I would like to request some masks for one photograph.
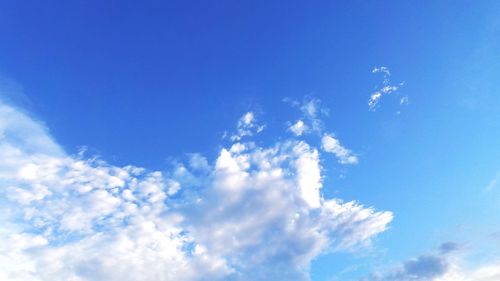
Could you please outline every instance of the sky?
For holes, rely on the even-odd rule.
[[[29,1],[0,0],[0,279],[18,281],[150,281],[259,280],[336,281],[500,281],[500,1],[472,1],[144,1]]]

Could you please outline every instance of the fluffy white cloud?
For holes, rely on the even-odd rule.
[[[332,136],[328,134],[325,134],[322,138],[321,143],[322,141],[322,147],[324,151],[335,154],[335,155],[338,159],[338,161],[342,164],[357,164],[358,162],[358,158],[354,155],[353,155],[351,151],[342,146],[338,140]]]
[[[3,227],[0,233],[0,280],[75,281],[116,280],[308,280],[309,265],[314,258],[326,251],[339,251],[369,245],[372,237],[385,230],[392,218],[391,212],[379,212],[356,203],[321,196],[322,181],[319,150],[302,141],[286,140],[269,147],[260,147],[250,142],[237,142],[227,148],[223,148],[213,163],[198,154],[193,154],[187,165],[179,164],[171,171],[159,172],[133,166],[119,167],[98,160],[66,155],[52,139],[43,126],[11,106],[0,103],[0,221]],[[247,112],[238,123],[238,140],[243,136],[249,136],[263,127],[254,124],[254,115]]]
[[[302,120],[298,120],[298,121],[289,127],[289,130],[295,134],[296,136],[300,136],[309,130],[309,128]]]
[[[321,180],[318,151],[302,141],[287,141],[270,148],[263,148],[250,145],[235,144],[229,150],[223,149],[216,162],[211,186],[207,187],[193,206],[189,208],[186,219],[191,222],[189,232],[212,253],[228,258],[229,263],[238,270],[238,280],[307,280],[307,270],[312,259],[327,249],[336,250],[343,250],[370,243],[370,238],[386,229],[387,225],[392,219],[392,214],[388,212],[377,212],[353,202],[344,203],[337,199],[325,199],[320,196]]]

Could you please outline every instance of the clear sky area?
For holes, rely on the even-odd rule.
[[[0,280],[19,281],[474,281],[500,281],[500,1],[392,1],[29,1],[0,0]]]

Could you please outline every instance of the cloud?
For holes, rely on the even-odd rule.
[[[325,126],[323,121],[321,120],[320,115],[328,115],[329,113],[328,109],[324,107],[319,99],[306,98],[302,103],[297,101],[291,101],[287,99],[284,100],[292,105],[300,109],[302,113],[302,117],[288,128],[295,136],[301,136],[305,134],[313,133],[321,138],[321,146],[323,151],[334,154],[338,159],[340,164],[358,164],[358,158],[348,149],[342,146],[337,138],[333,137],[331,133],[325,133]]]
[[[470,268],[465,267],[462,255],[459,250],[463,248],[460,244],[453,242],[446,242],[439,246],[437,250],[433,252],[424,254],[409,260],[394,268],[385,272],[376,272],[367,277],[360,279],[363,281],[487,281],[500,280],[500,262],[493,262],[490,264],[480,264]]]
[[[446,242],[442,244],[441,244],[439,248],[439,249],[442,254],[446,254],[457,251],[458,250],[462,248],[463,247],[459,244],[455,242]]]
[[[361,279],[364,281],[408,281],[412,280],[417,281],[434,281],[441,280],[449,271],[452,266],[445,255],[432,253],[419,256],[413,259],[408,260],[401,265],[385,273],[375,273],[368,277]]]
[[[325,126],[323,122],[320,117],[324,116],[329,114],[329,110],[325,107],[324,107],[319,99],[312,98],[308,97],[301,102],[285,98],[284,101],[288,103],[293,107],[298,108],[301,112],[302,115],[300,119],[293,124],[289,126],[289,130],[297,136],[312,133],[320,135],[323,131]]]
[[[266,127],[263,125],[258,125],[256,122],[255,117],[253,112],[247,112],[238,120],[237,127],[237,132],[231,136],[231,140],[234,141],[240,141],[243,137],[248,136],[252,136],[257,133],[259,133]]]
[[[44,126],[16,108],[0,102],[0,224],[0,280],[64,281],[127,280],[309,280],[308,272],[312,259],[327,251],[344,251],[369,246],[373,237],[386,230],[393,217],[392,213],[365,207],[356,202],[345,202],[336,198],[325,198],[320,194],[323,187],[319,151],[308,143],[293,139],[284,140],[267,147],[260,147],[251,142],[240,142],[241,137],[250,136],[261,129],[255,122],[253,114],[247,113],[238,122],[238,136],[229,147],[222,148],[214,161],[210,161],[200,154],[191,154],[188,163],[176,165],[172,170],[160,172],[130,165],[118,167],[98,159],[66,154],[51,137]]]
[[[491,264],[487,265],[484,265],[475,270],[471,273],[469,273],[470,278],[469,276],[468,278],[464,280],[477,281],[493,281],[500,280],[500,262]]]
[[[406,278],[417,279],[423,279],[427,280],[437,278],[435,277],[442,276],[448,269],[449,265],[447,261],[445,261],[443,257],[434,255],[424,255],[415,259],[408,261],[404,263],[404,267],[402,275],[406,276]]]
[[[323,150],[327,152],[332,153],[336,156],[341,164],[357,164],[358,162],[358,158],[354,155],[353,155],[351,151],[342,146],[338,140],[332,136],[327,134],[325,134],[322,138],[321,142]]]
[[[296,136],[300,136],[309,130],[309,128],[302,120],[298,120],[298,121],[289,127],[289,130],[293,132]]]
[[[382,66],[380,67],[375,67],[372,71],[372,73],[382,73],[383,77],[382,85],[375,90],[371,95],[368,101],[368,106],[370,111],[376,111],[383,96],[389,95],[389,94],[397,92],[400,88],[400,87],[404,85],[404,81],[395,85],[391,85],[391,71],[386,67]],[[399,101],[400,105],[407,105],[409,102],[409,98],[406,96],[402,96]]]
[[[402,96],[404,97],[400,98],[400,105],[407,105],[409,103],[409,99],[408,96]]]
[[[237,268],[241,276],[238,280],[307,280],[307,270],[312,259],[327,249],[346,250],[361,244],[370,243],[370,238],[386,229],[387,225],[392,219],[392,214],[388,212],[378,212],[351,202],[344,203],[336,199],[325,199],[320,196],[321,180],[318,151],[302,141],[288,141],[269,148],[251,147],[236,145],[229,149],[223,149],[216,162],[211,185],[186,212],[188,221],[192,222],[188,229],[206,248],[208,252],[229,258],[230,264]]]
[[[499,185],[500,179],[500,171],[498,171],[493,179],[491,179],[484,189],[484,192],[489,192],[493,190]]]

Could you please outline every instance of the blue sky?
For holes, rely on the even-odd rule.
[[[292,1],[147,1],[141,4],[130,1],[0,1],[0,150],[1,220],[5,227],[0,234],[0,277],[10,280],[253,280],[461,280],[480,281],[500,279],[500,83],[500,3],[496,1]]]

